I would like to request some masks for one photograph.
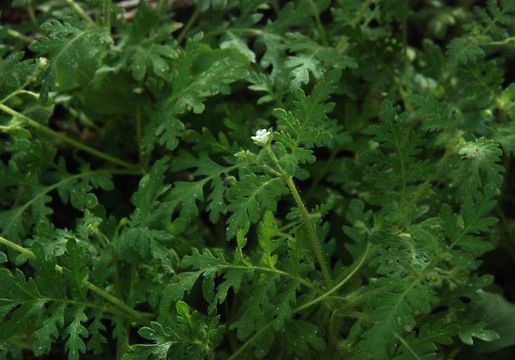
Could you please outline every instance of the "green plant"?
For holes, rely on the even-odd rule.
[[[511,158],[515,152],[515,86],[509,82],[513,77],[515,6],[513,1],[490,1],[476,8],[471,0],[457,2],[380,0],[196,1],[174,8],[166,1],[140,4],[126,12],[113,1],[18,0],[2,10],[0,56],[0,359],[46,358],[187,359],[291,358],[308,359],[509,359],[515,339],[512,285],[494,279],[514,263],[513,220],[505,212],[512,208]],[[503,261],[489,261],[488,252]]]

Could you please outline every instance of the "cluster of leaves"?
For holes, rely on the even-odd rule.
[[[79,358],[154,359],[374,359],[510,359],[515,341],[514,285],[502,279],[504,263],[510,272],[515,258],[513,207],[510,163],[515,151],[515,93],[513,65],[515,38],[515,2],[490,0],[478,7],[472,2],[373,0],[210,1],[170,2],[18,0],[0,8],[0,133],[0,359],[45,358],[74,360]]]

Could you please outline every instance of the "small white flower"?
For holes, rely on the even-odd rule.
[[[37,64],[40,68],[44,68],[48,63],[48,59],[45,57],[39,57],[37,60]]]
[[[271,131],[270,131],[266,129],[260,129],[256,131],[256,135],[251,137],[255,144],[262,146],[266,145],[269,141],[271,137]]]

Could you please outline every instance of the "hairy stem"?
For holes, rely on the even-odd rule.
[[[91,147],[79,141],[73,139],[49,128],[21,113],[7,106],[0,104],[0,111],[2,111],[13,116],[19,117],[23,119],[32,127],[50,136],[90,154],[96,157],[128,169],[137,169],[136,165],[126,162],[111,155]]]
[[[305,226],[308,233],[308,237],[324,276],[325,280],[329,283],[332,279],[329,267],[325,258],[322,244],[317,235],[315,229],[314,225],[310,218],[309,213],[305,206],[295,185],[291,176],[287,175],[283,177],[299,209]]]
[[[151,315],[150,314],[142,313],[134,309],[119,299],[113,296],[103,289],[99,287],[88,281],[85,281],[84,284],[89,290],[110,302],[119,308],[123,310],[132,317],[137,320],[141,322],[145,322]],[[0,237],[0,243],[6,246],[23,254],[28,258],[32,259],[36,259],[36,255],[32,251],[21,246],[1,236]],[[64,268],[59,265],[55,265],[55,269],[59,272],[63,272]]]

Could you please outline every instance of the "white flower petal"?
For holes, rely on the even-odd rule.
[[[270,139],[271,135],[271,133],[269,130],[265,129],[259,129],[258,131],[257,129],[255,136],[252,136],[251,139],[258,145],[263,146],[267,144]]]

